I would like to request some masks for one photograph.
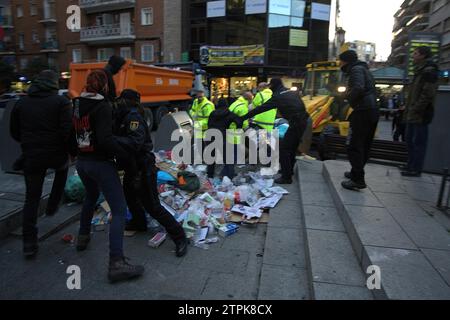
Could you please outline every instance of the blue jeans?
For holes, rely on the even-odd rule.
[[[410,171],[418,172],[422,172],[423,170],[428,140],[428,125],[417,124],[413,124],[409,123],[406,129],[406,139],[408,147],[408,162],[407,166]]]
[[[89,235],[91,230],[91,224],[96,207],[100,192],[102,192],[111,209],[112,217],[109,236],[110,246],[110,258],[116,258],[123,257],[123,236],[126,219],[127,207],[123,189],[116,169],[114,163],[105,161],[101,161],[79,160],[77,164],[77,170],[86,190],[86,197],[84,202],[80,220],[80,235]]]

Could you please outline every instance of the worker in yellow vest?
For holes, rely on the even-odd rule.
[[[215,110],[214,104],[206,98],[204,89],[195,89],[196,98],[189,113],[194,122],[195,135],[195,139],[204,139],[205,133],[208,129],[208,122],[210,114]]]
[[[253,118],[250,122],[257,128],[265,129],[269,133],[273,132],[274,127],[277,114],[277,109],[274,109],[267,112],[258,115]],[[273,94],[268,83],[263,82],[259,84],[258,88],[258,92],[254,98],[253,104],[254,110],[261,106],[268,102],[272,98]]]
[[[229,107],[229,111],[240,117],[245,116],[249,111],[249,106],[253,100],[253,94],[250,92],[246,92],[241,96]],[[240,131],[237,131],[237,125],[234,123],[232,123],[229,128],[227,135],[227,142],[232,144],[239,145],[242,141]],[[245,130],[249,127],[248,121],[245,121],[243,125],[242,129]]]

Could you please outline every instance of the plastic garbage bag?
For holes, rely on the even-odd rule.
[[[71,202],[76,202],[80,203],[83,202],[85,195],[86,192],[83,184],[81,180],[81,179],[77,173],[76,173],[68,179],[64,190],[66,198]]]
[[[172,184],[176,183],[176,179],[171,175],[168,173],[164,171],[158,171],[157,178],[157,183],[158,185],[165,184]]]

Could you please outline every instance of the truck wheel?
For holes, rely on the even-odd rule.
[[[163,117],[169,113],[169,109],[165,106],[161,106],[155,111],[154,120],[155,121],[154,126],[155,129],[159,127],[159,123],[160,124]]]
[[[154,125],[154,121],[153,112],[149,109],[145,109],[145,120],[149,128],[150,133],[153,129]]]

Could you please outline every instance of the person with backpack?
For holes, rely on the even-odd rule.
[[[169,235],[176,245],[176,257],[182,257],[186,255],[188,246],[188,242],[183,228],[167,210],[160,203],[157,185],[157,169],[153,152],[153,144],[148,126],[143,116],[143,110],[140,110],[140,95],[137,91],[125,88],[118,100],[118,108],[116,114],[116,127],[114,131],[117,142],[128,152],[130,160],[122,166],[125,172],[123,183],[123,187],[128,206],[132,216],[131,220],[126,226],[126,231],[132,231],[147,232],[147,226],[146,211],[165,228]]]
[[[72,111],[72,104],[67,98],[58,95],[59,83],[58,75],[53,71],[47,70],[41,72],[33,82],[26,96],[19,100],[13,109],[10,120],[10,134],[17,142],[21,143],[22,155],[20,159],[20,169],[24,170],[26,189],[26,198],[23,210],[23,252],[26,258],[34,258],[38,251],[38,230],[36,226],[39,206],[44,182],[48,169],[56,170],[52,190],[47,204],[46,215],[51,216],[56,214],[64,192],[64,187],[67,179],[69,162],[69,149],[67,148],[72,127],[71,119]]]
[[[123,239],[127,210],[127,206],[123,190],[116,166],[115,159],[119,159],[122,163],[126,163],[129,155],[126,151],[116,140],[113,135],[113,110],[111,105],[102,93],[107,95],[109,91],[107,74],[102,70],[95,70],[88,75],[85,91],[73,101],[74,109],[73,121],[75,138],[78,151],[77,171],[86,189],[86,196],[81,213],[79,234],[76,247],[78,251],[86,250],[90,241],[91,223],[100,193],[102,192],[111,209],[112,219],[109,232],[110,260],[109,264],[108,279],[112,282],[122,281],[141,276],[144,272],[144,267],[130,264],[123,254]]]

